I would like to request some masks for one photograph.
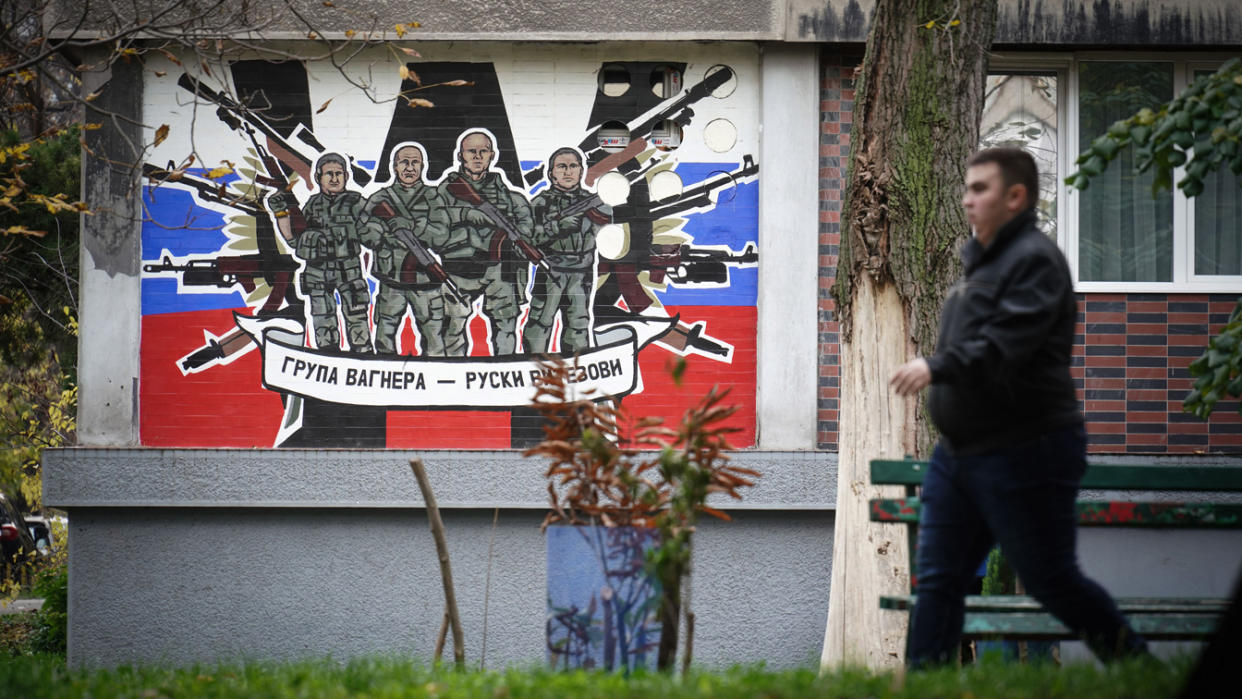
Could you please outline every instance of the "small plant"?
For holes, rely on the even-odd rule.
[[[727,435],[739,429],[724,424],[738,409],[723,404],[729,392],[712,389],[684,415],[676,431],[665,427],[658,418],[635,419],[611,397],[575,392],[571,378],[577,370],[561,359],[544,360],[532,407],[544,417],[545,440],[525,452],[526,456],[545,456],[552,461],[546,473],[551,509],[542,526],[557,523],[588,525],[650,527],[658,532],[659,544],[646,555],[646,569],[660,585],[660,640],[656,666],[662,671],[670,668],[675,657],[682,605],[682,583],[690,569],[694,526],[700,512],[728,521],[728,515],[705,504],[708,496],[719,492],[741,500],[739,488],[753,486],[759,472],[729,464]],[[687,666],[692,646],[693,624],[688,622]],[[678,384],[685,363],[672,372]]]

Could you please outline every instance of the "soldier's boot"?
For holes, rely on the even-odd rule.
[[[438,357],[447,356],[444,334],[445,330],[445,320],[442,316],[424,319],[418,319],[417,325],[421,341],[420,352],[422,356]]]
[[[468,340],[466,334],[469,316],[461,317],[454,315],[449,315],[445,317],[443,334],[444,356],[466,356],[468,349]]]
[[[516,335],[517,317],[492,318],[492,342],[493,356],[499,356],[516,354]]]
[[[375,349],[377,354],[394,355],[398,352],[396,344],[398,331],[406,310],[406,301],[400,292],[388,286],[381,284],[376,297],[374,314],[375,324]]]
[[[357,353],[371,353],[371,337],[367,314],[370,299],[365,282],[359,279],[349,285],[346,289],[342,290],[341,297],[348,341],[351,351]]]
[[[340,334],[334,299],[330,294],[317,291],[312,295],[310,305],[311,309],[312,323],[316,348],[323,350],[338,350],[340,346]]]
[[[588,305],[590,297],[567,295],[568,304],[564,309],[562,316],[564,324],[561,335],[561,351],[567,354],[571,354],[587,350],[591,343],[590,319]]]

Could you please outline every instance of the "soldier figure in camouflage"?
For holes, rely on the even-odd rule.
[[[492,206],[517,229],[524,239],[530,240],[533,224],[529,203],[521,191],[511,189],[502,174],[489,170],[496,157],[494,141],[489,133],[477,129],[461,136],[457,157],[459,168],[445,175],[439,186],[441,196],[447,203],[450,231],[448,244],[440,249],[444,266],[463,293],[471,299],[483,296],[483,312],[491,322],[492,352],[494,356],[516,353],[516,326],[525,298],[530,264],[516,253],[493,220],[476,206],[454,194],[451,186],[454,181],[465,181],[488,204]],[[468,348],[466,333],[472,307],[446,297],[445,351],[450,356],[465,356]]]
[[[431,250],[440,250],[449,240],[449,221],[445,203],[437,189],[424,183],[426,156],[422,145],[404,142],[393,150],[392,167],[395,177],[390,185],[374,193],[367,201],[365,209],[369,217],[362,234],[362,243],[373,251],[372,274],[380,282],[375,304],[375,349],[378,354],[397,354],[396,338],[407,309],[411,307],[420,337],[420,356],[445,356],[444,329],[445,298],[440,283],[428,276],[427,270],[419,266],[407,247],[390,233],[402,228],[407,229]]]
[[[536,227],[533,241],[545,254],[553,273],[536,269],[530,312],[523,336],[524,351],[531,354],[548,352],[553,324],[559,311],[562,317],[560,352],[570,354],[589,348],[591,341],[591,300],[594,282],[596,233],[611,214],[611,208],[601,203],[583,210],[584,200],[595,198],[581,187],[584,165],[581,152],[566,146],[554,152],[548,161],[546,171],[551,186],[534,197],[532,207]]]
[[[337,293],[344,318],[349,349],[354,352],[370,352],[370,332],[367,315],[370,298],[367,284],[362,275],[358,227],[363,215],[363,200],[359,192],[345,191],[349,178],[346,159],[337,153],[326,153],[316,163],[315,178],[320,190],[309,197],[303,209],[308,227],[293,242],[295,255],[306,262],[300,276],[300,292],[309,302],[316,348],[336,350],[340,348],[340,328],[337,317]],[[288,208],[283,197],[274,197],[271,206],[277,213]]]

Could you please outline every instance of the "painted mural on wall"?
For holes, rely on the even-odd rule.
[[[645,569],[645,554],[658,545],[658,532],[652,528],[584,526],[553,526],[546,529],[547,555],[547,615],[545,629],[546,657],[550,667],[562,669],[588,669],[629,672],[642,668],[654,672],[661,629],[659,618],[660,585]]]
[[[144,166],[141,430],[147,446],[305,446],[503,448],[528,444],[541,436],[536,415],[527,409],[539,355],[556,354],[577,359],[581,388],[619,397],[638,413],[676,418],[703,387],[725,383],[743,403],[739,447],[753,443],[757,253],[757,59],[752,49],[686,48],[680,60],[634,60],[595,48],[521,57],[521,47],[490,47],[402,65],[382,60],[368,66],[371,74],[392,73],[391,84],[367,94],[349,85],[348,74],[301,63],[236,62],[223,70],[187,70],[173,64],[146,85],[147,122],[169,121],[171,129]],[[689,386],[676,391],[663,369],[675,357],[687,357]]]

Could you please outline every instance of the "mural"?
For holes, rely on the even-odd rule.
[[[173,69],[147,83],[148,122],[174,118],[169,136],[144,167],[141,430],[147,446],[286,446],[504,448],[523,446],[541,438],[537,416],[527,409],[539,355],[556,354],[577,359],[581,388],[624,399],[637,413],[677,418],[701,388],[722,382],[742,401],[740,447],[754,442],[755,297],[757,265],[756,58],[752,53],[680,62],[611,60],[576,51],[556,61],[432,61],[391,66],[390,98],[364,100],[338,74],[295,63],[237,62],[220,71]],[[689,388],[675,391],[663,368],[678,355],[689,359]]]
[[[652,528],[583,526],[553,526],[546,529],[547,555],[547,615],[545,632],[548,666],[563,669],[592,669],[630,673],[639,668],[655,671],[661,626],[659,616],[661,593],[659,582],[646,573],[644,567],[646,553],[658,546],[659,532]]]

